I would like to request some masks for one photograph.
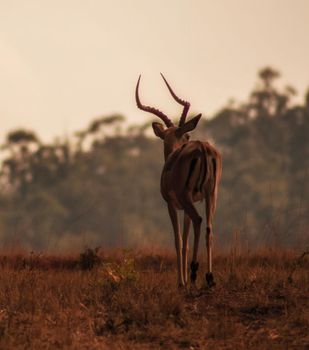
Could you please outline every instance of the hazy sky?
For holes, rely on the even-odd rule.
[[[134,90],[138,75],[142,73],[141,90],[142,101],[175,115],[181,109],[171,98],[159,74],[163,72],[177,93],[191,102],[192,109],[209,117],[232,97],[243,101],[254,84],[257,70],[266,65],[272,65],[283,73],[283,83],[293,85],[302,97],[309,84],[309,0],[158,0],[154,1],[146,0],[60,0],[0,0],[0,115],[1,121],[0,144],[7,130],[18,127],[26,127],[35,130],[46,140],[83,128],[95,117],[116,112],[124,114],[133,122],[145,122],[146,114],[135,109]]]

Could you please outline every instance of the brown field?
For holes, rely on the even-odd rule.
[[[216,286],[210,290],[202,288],[205,266],[201,264],[197,289],[177,291],[174,253],[137,252],[116,250],[96,253],[90,250],[83,255],[58,255],[15,253],[0,254],[0,349],[203,349],[309,349],[309,260],[306,254],[300,258],[301,252],[265,249],[257,252],[217,254],[214,259]]]

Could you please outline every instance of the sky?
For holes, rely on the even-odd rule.
[[[0,0],[0,145],[4,140],[4,135],[10,130],[22,127],[36,131],[43,140],[51,141],[58,137],[72,135],[74,131],[84,129],[91,120],[99,116],[120,113],[126,116],[130,123],[143,123],[148,120],[148,115],[136,108],[134,96],[135,87],[139,74],[142,74],[140,95],[143,102],[161,109],[170,116],[178,115],[182,109],[171,97],[159,74],[163,72],[177,94],[191,103],[192,112],[202,112],[204,117],[210,118],[232,98],[238,101],[244,101],[255,84],[257,71],[268,64],[282,72],[282,84],[290,84],[296,88],[301,99],[309,85],[309,0],[161,0],[152,1],[142,0],[26,0]]]

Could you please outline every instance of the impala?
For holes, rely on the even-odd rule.
[[[184,107],[177,127],[164,113],[153,107],[142,105],[139,96],[140,75],[136,87],[135,96],[138,109],[154,114],[164,122],[165,126],[157,121],[152,123],[153,130],[156,136],[162,139],[164,144],[164,154],[165,162],[161,177],[161,193],[167,205],[174,232],[177,258],[178,278],[178,286],[183,288],[187,283],[187,271],[188,239],[191,221],[194,229],[194,243],[192,261],[190,265],[191,271],[190,279],[192,284],[195,285],[199,266],[198,259],[198,250],[202,219],[195,207],[194,203],[205,199],[206,221],[207,272],[205,278],[209,287],[215,285],[212,269],[212,253],[213,221],[216,205],[218,186],[221,175],[221,156],[214,146],[207,142],[197,140],[189,141],[189,132],[195,129],[201,117],[201,113],[186,122],[186,118],[190,107],[190,103],[179,98],[171,88],[165,77],[161,74],[173,98]],[[177,210],[184,210],[183,234],[181,238]]]

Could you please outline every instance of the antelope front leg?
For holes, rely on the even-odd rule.
[[[191,221],[189,216],[184,212],[184,216],[183,233],[183,244],[182,257],[182,261],[183,275],[185,284],[187,284],[188,280],[187,275],[187,266],[188,246],[188,242],[190,226]]]
[[[197,273],[199,266],[199,264],[197,260],[198,256],[198,248],[200,236],[200,231],[202,219],[198,213],[192,202],[192,198],[189,192],[184,192],[183,196],[182,197],[182,204],[186,214],[187,214],[192,221],[193,225],[194,233],[194,243],[192,261],[190,266],[191,268],[191,281],[192,285],[195,285],[197,277]]]
[[[169,203],[168,204],[168,209],[169,213],[172,223],[174,232],[175,240],[175,245],[177,257],[178,280],[178,286],[182,288],[185,284],[184,283],[183,273],[182,262],[182,238],[180,234],[179,224],[177,211],[173,204]]]

